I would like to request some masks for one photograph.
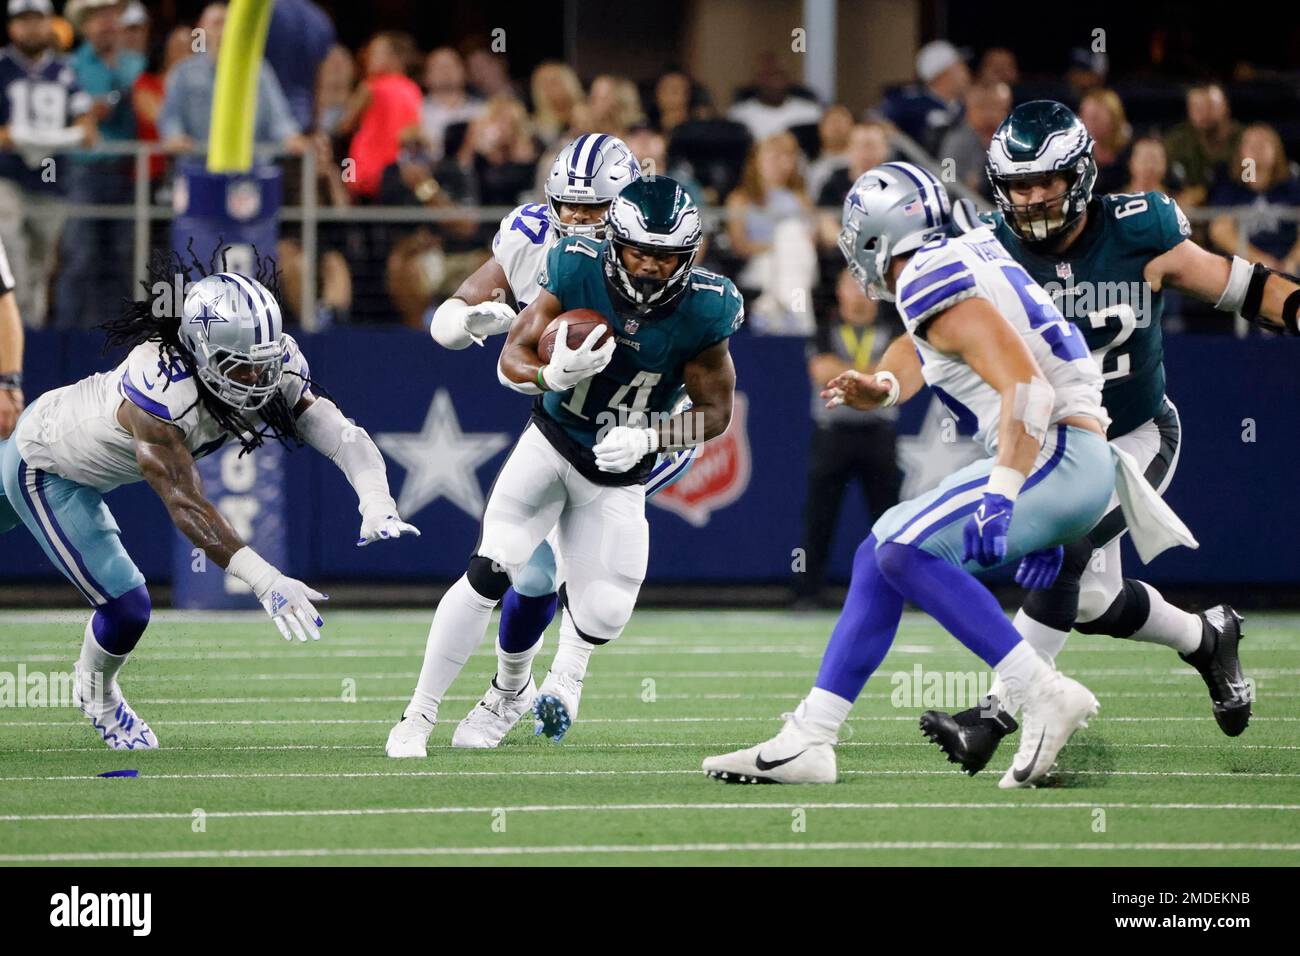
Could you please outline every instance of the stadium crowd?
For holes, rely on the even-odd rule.
[[[943,39],[926,44],[916,56],[916,82],[887,90],[879,105],[858,116],[842,104],[825,104],[791,77],[772,53],[757,56],[750,79],[723,102],[680,67],[641,82],[619,75],[581,76],[565,62],[543,62],[524,77],[484,41],[423,51],[406,32],[380,31],[354,51],[341,42],[327,14],[310,0],[277,0],[258,87],[255,141],[284,165],[287,204],[301,201],[301,156],[312,153],[321,207],[359,210],[353,218],[318,223],[318,327],[335,322],[427,322],[430,311],[487,257],[498,220],[508,207],[540,197],[542,180],[560,146],[583,131],[621,135],[645,166],[677,178],[712,215],[705,265],[734,277],[747,296],[752,333],[816,336],[815,316],[831,320],[842,311],[836,238],[839,203],[857,174],[893,156],[924,159],[950,183],[990,201],[983,157],[995,129],[1015,103],[1039,96],[1060,99],[1075,107],[1096,141],[1100,191],[1167,191],[1186,209],[1251,207],[1245,237],[1229,214],[1198,224],[1201,239],[1222,252],[1240,251],[1244,238],[1252,258],[1284,271],[1300,272],[1298,222],[1269,213],[1300,207],[1300,183],[1281,134],[1295,147],[1300,130],[1286,122],[1296,98],[1251,99],[1249,112],[1276,122],[1234,120],[1229,84],[1204,79],[1189,86],[1134,91],[1139,107],[1132,116],[1118,85],[1109,85],[1106,55],[1073,50],[1060,78],[1022,78],[1012,50],[988,48],[974,61]],[[162,151],[148,165],[153,201],[169,202],[171,161],[204,148],[226,8],[218,2],[204,8],[195,23],[155,24],[140,2],[69,0],[60,18],[49,0],[8,0],[8,45],[0,59],[0,232],[15,275],[21,313],[28,326],[88,327],[111,317],[131,271],[131,221],[66,216],[65,203],[131,203],[135,170],[132,156],[95,150],[100,142],[154,141]],[[304,273],[299,223],[285,222],[279,252],[290,313],[300,309]],[[37,99],[16,93],[37,78],[66,88],[61,115],[37,114]],[[421,206],[439,211],[428,223],[383,221],[381,208]],[[1173,325],[1197,328],[1195,312],[1172,306]],[[55,155],[68,175],[49,175],[42,162]]]

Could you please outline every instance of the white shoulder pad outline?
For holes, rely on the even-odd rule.
[[[161,346],[153,341],[136,346],[128,356],[118,387],[119,392],[125,399],[159,420],[173,424],[185,430],[197,422],[198,390],[194,375],[182,366],[178,359],[169,363],[163,359]]]
[[[895,304],[908,332],[914,332],[927,320],[963,300],[980,294],[971,265],[961,253],[961,241],[950,240],[932,252],[926,253],[924,246],[912,257],[899,275]],[[981,231],[977,229],[966,236],[976,235]]]

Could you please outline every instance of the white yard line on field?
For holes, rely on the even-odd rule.
[[[244,859],[341,858],[376,857],[433,857],[543,855],[783,852],[956,850],[1057,852],[1068,851],[1165,851],[1188,852],[1261,851],[1300,852],[1300,843],[1037,843],[993,842],[899,841],[845,842],[713,843],[533,846],[415,847],[255,849],[30,854],[0,854],[0,863],[167,861]]]
[[[695,803],[672,803],[600,804],[535,804],[511,806],[443,806],[368,808],[351,807],[292,810],[242,810],[204,811],[207,819],[300,818],[514,813],[695,811],[778,810],[1091,810],[1098,809],[1208,811],[1300,811],[1300,804],[1210,803],[1135,803],[1073,802],[1050,803],[872,802],[827,802]],[[0,814],[0,823],[172,820],[192,820],[193,811],[171,812],[26,814]]]

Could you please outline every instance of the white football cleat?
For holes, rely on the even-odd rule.
[[[544,735],[558,742],[565,736],[577,716],[583,682],[568,674],[549,671],[531,704],[535,720],[535,736]]]
[[[1089,719],[1098,713],[1099,705],[1094,695],[1080,683],[1054,670],[1031,688],[1022,708],[1021,742],[1012,764],[998,784],[1001,789],[1010,789],[1034,786],[1050,772],[1060,751],[1076,730],[1087,727]]]
[[[427,743],[436,723],[422,714],[415,713],[404,717],[391,729],[385,748],[387,756],[391,758],[427,758]]]
[[[829,784],[837,782],[837,761],[833,745],[835,741],[811,729],[798,711],[804,708],[803,703],[795,712],[783,715],[786,724],[775,737],[757,746],[723,755],[706,758],[701,766],[708,776],[729,783]]]
[[[531,676],[526,685],[517,692],[509,693],[498,688],[494,677],[482,698],[456,728],[452,738],[452,747],[488,749],[496,748],[507,734],[525,714],[530,711],[537,691],[535,682]]]
[[[148,724],[135,713],[122,694],[114,679],[101,695],[96,693],[94,679],[84,676],[79,662],[74,667],[73,699],[75,704],[88,719],[107,746],[116,750],[143,750],[159,748],[158,740]]]

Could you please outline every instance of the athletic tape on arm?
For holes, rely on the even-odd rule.
[[[1013,417],[1024,425],[1025,431],[1041,445],[1045,441],[1054,408],[1055,393],[1051,385],[1043,379],[1035,377],[1030,383],[1017,383],[1013,405]]]

